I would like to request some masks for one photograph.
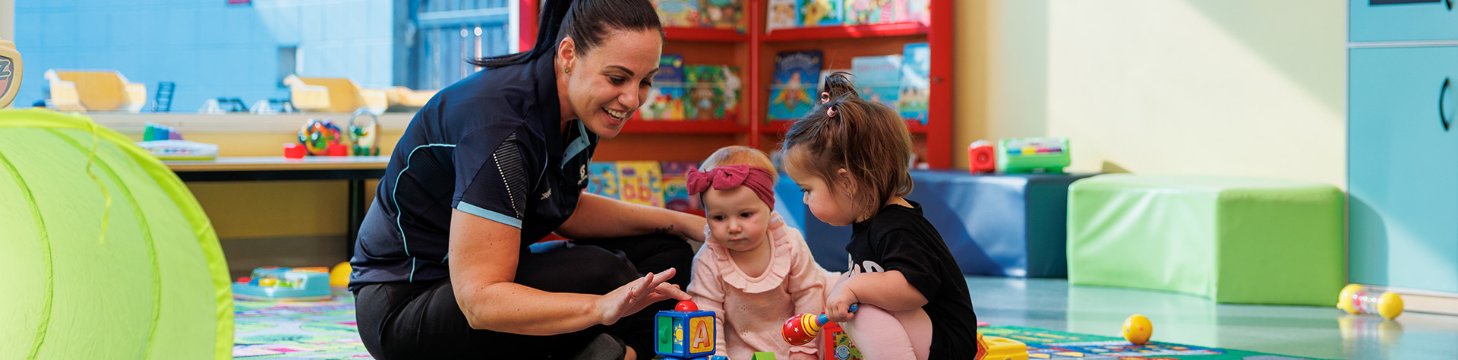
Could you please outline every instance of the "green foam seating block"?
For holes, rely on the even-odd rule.
[[[1070,185],[1067,239],[1069,283],[1075,285],[1097,285],[1161,290],[1205,296],[1221,303],[1282,304],[1329,306],[1345,280],[1343,193],[1334,186],[1310,182],[1226,177],[1160,176],[1113,174],[1082,179]]]

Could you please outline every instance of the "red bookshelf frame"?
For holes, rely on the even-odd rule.
[[[953,8],[954,0],[929,0],[930,23],[909,22],[863,25],[812,27],[763,31],[767,0],[743,0],[747,17],[747,31],[743,33],[736,30],[699,28],[664,28],[665,37],[668,41],[737,44],[746,45],[747,59],[731,60],[745,72],[741,98],[747,112],[742,118],[707,121],[645,121],[635,118],[623,130],[624,134],[672,135],[720,137],[743,134],[740,142],[759,149],[766,136],[782,136],[791,123],[783,121],[766,121],[768,83],[763,78],[765,72],[774,69],[762,59],[766,44],[774,44],[779,48],[805,41],[806,48],[830,48],[855,46],[843,40],[904,41],[908,38],[925,36],[931,50],[929,107],[927,125],[908,120],[908,128],[912,134],[925,137],[927,149],[926,159],[932,169],[950,169],[953,154],[952,139],[952,100]],[[521,14],[520,41],[522,51],[529,49],[535,41],[537,10],[541,0],[518,0]],[[832,41],[823,44],[815,41]]]
[[[669,40],[682,41],[730,42],[743,42],[748,40],[748,36],[736,30],[728,29],[696,28],[683,28],[669,27],[664,29],[665,38]]]
[[[786,29],[776,29],[765,34],[762,41],[769,42],[779,42],[813,40],[874,38],[885,37],[922,35],[928,34],[930,27],[919,22],[894,23],[842,26],[809,27]]]
[[[649,121],[638,119],[632,119],[622,129],[622,134],[741,134],[749,129],[732,119],[712,120],[703,120],[665,121],[659,120]]]
[[[771,120],[764,127],[767,131],[765,132],[780,135],[786,134],[794,121],[788,120]],[[908,129],[911,134],[929,134],[932,128],[931,126],[922,124],[918,121],[912,120],[907,120],[906,123]]]

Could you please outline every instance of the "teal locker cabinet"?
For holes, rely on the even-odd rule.
[[[1350,281],[1413,289],[1458,293],[1458,123],[1458,43],[1458,11],[1450,10],[1450,2],[1443,0],[1350,0],[1348,164]]]

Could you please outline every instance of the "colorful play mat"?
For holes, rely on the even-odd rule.
[[[240,301],[236,302],[234,358],[244,359],[371,359],[358,337],[353,298],[344,294],[329,301],[313,302],[290,302]],[[1121,338],[1062,332],[1043,329],[1011,326],[981,327],[984,335],[1005,337],[1024,342],[1029,346],[1030,359],[1137,359],[1266,360],[1305,359],[1293,357],[1239,350],[1154,342],[1141,346],[1134,346]]]
[[[1009,326],[980,327],[981,332],[986,336],[999,336],[1021,341],[1029,346],[1029,359],[1189,359],[1212,360],[1282,360],[1303,358],[1230,349],[1214,348],[1158,342],[1153,342],[1140,346],[1133,345],[1122,338],[1062,332],[1036,328]]]
[[[304,302],[249,301],[239,300],[235,303],[235,342],[233,357],[240,359],[371,359],[360,339],[357,331],[353,296],[343,295],[328,301]]]

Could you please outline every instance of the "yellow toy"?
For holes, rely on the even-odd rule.
[[[1355,284],[1349,284],[1341,290],[1336,306],[1350,314],[1369,313],[1376,313],[1387,320],[1393,320],[1404,311],[1404,303],[1401,297],[1396,293],[1380,287],[1366,286]]]
[[[340,288],[347,287],[349,283],[350,277],[352,270],[350,263],[346,261],[347,262],[342,262],[334,266],[330,271],[330,283],[331,287]]]
[[[1147,343],[1152,335],[1153,329],[1152,323],[1144,316],[1140,314],[1135,314],[1127,318],[1123,325],[1123,337],[1135,345],[1143,345]]]
[[[1019,341],[1003,337],[991,336],[983,336],[980,332],[977,334],[978,342],[982,344],[979,349],[980,353],[973,358],[979,360],[1025,360],[1029,359],[1029,353],[1026,344]]]

